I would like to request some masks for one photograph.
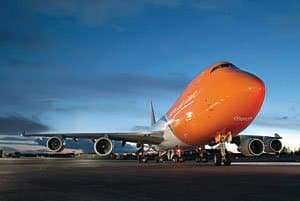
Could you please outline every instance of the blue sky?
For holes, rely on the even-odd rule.
[[[300,44],[300,1],[258,1],[254,0],[244,1],[226,0],[185,1],[175,0],[87,1],[18,1],[0,1],[0,93],[0,126],[7,125],[0,132],[23,130],[14,124],[17,119],[21,126],[30,124],[32,130],[78,131],[129,130],[137,126],[149,126],[149,101],[153,99],[157,116],[163,115],[180,94],[188,82],[206,67],[217,61],[226,60],[245,70],[255,74],[264,80],[267,88],[266,100],[254,125],[259,127],[289,128],[293,129],[293,135],[299,136],[300,122],[299,66]],[[258,132],[262,133],[269,131],[263,129]]]

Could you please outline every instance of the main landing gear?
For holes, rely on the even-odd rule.
[[[221,136],[218,144],[214,146],[213,155],[213,159],[214,165],[219,166],[223,165],[227,166],[231,165],[231,157],[230,153],[226,149],[225,142],[226,142],[225,137]],[[179,163],[184,162],[184,151],[177,147],[176,148],[161,152],[159,151],[155,157],[155,161],[158,163],[161,163],[168,160],[173,162],[175,163]],[[140,148],[137,152],[137,161],[140,163],[147,163],[149,157],[151,158],[153,156],[145,154],[148,153],[150,148],[149,149],[145,151],[144,149],[144,145],[143,144],[139,144],[138,148]],[[208,154],[206,151],[204,146],[197,148],[197,151],[196,162],[208,162]]]
[[[167,153],[166,151],[162,152],[158,152],[157,156],[155,158],[156,163],[161,163],[167,160],[168,160]]]
[[[169,150],[168,153],[169,151],[168,155],[168,159],[173,161],[175,163],[179,163],[184,162],[184,160],[183,151],[180,149],[178,148],[174,150]]]
[[[162,152],[158,152],[158,154],[156,158],[156,162],[158,163],[163,162],[169,160],[175,163],[179,163],[184,162],[184,160],[183,151],[181,149],[177,148],[175,149],[174,149]]]
[[[146,163],[148,162],[148,158],[145,154],[144,145],[142,144],[139,145],[140,149],[137,151],[136,155],[137,153],[137,159],[138,163]]]

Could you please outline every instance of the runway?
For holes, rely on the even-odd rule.
[[[144,200],[163,200],[167,201],[204,200],[234,200],[251,201],[255,200],[290,201],[294,201],[299,200],[300,194],[300,163],[270,163],[255,164],[251,163],[240,163],[227,167],[216,167],[211,164],[199,164],[191,162],[177,164],[169,163],[158,164],[154,163],[144,164],[138,164],[134,161],[114,161],[94,160],[72,159],[0,159],[0,200],[5,201],[20,200],[24,201],[53,200],[72,201],[77,200],[81,201]]]

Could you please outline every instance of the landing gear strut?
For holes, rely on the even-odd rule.
[[[167,157],[167,152],[158,152],[157,157],[156,155],[156,159],[155,157],[157,163],[161,163],[169,159]]]
[[[168,155],[168,159],[173,161],[175,163],[184,162],[184,159],[182,150],[181,150],[178,148],[174,149],[176,150],[169,150],[167,154]]]
[[[145,156],[144,145],[142,144],[139,146],[141,147],[137,152],[137,159],[138,163],[147,163],[148,161],[148,159],[146,155]]]

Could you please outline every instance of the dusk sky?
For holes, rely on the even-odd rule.
[[[157,117],[162,116],[181,93],[189,81],[208,66],[220,60],[230,61],[240,68],[256,75],[264,81],[267,89],[266,98],[262,109],[249,132],[255,134],[271,135],[284,129],[300,142],[300,67],[299,63],[300,49],[300,1],[212,0],[197,1],[163,0],[144,0],[70,1],[66,0],[54,1],[13,1],[0,1],[0,122],[0,133],[5,134],[19,131],[30,124],[33,131],[103,131],[130,130],[138,126],[148,126],[150,121],[149,116],[149,101],[153,100]]]

